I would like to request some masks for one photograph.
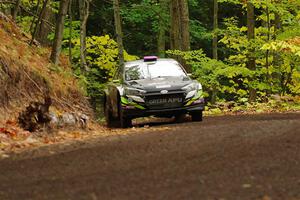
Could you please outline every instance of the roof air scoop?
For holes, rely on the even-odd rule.
[[[144,62],[150,62],[157,61],[158,57],[156,56],[145,56],[144,58]]]

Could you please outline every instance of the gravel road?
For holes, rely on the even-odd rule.
[[[205,117],[203,122],[198,123],[190,122],[178,124],[166,124],[158,126],[167,126],[171,129],[159,131],[150,131],[140,134],[132,134],[125,136],[118,136],[85,144],[73,144],[58,153],[54,153],[48,149],[41,150],[31,154],[25,153],[5,159],[0,161],[0,200],[13,199],[19,200],[28,199],[35,199],[39,200],[48,199],[85,199],[89,200],[116,199],[165,199],[244,200],[250,199],[271,200],[300,200],[300,113],[283,114],[244,115],[236,116]]]

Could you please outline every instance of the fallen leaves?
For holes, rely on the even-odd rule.
[[[171,128],[166,126],[162,127],[155,127],[147,125],[137,126],[127,129],[112,129],[96,124],[91,124],[87,130],[82,130],[77,128],[64,130],[53,130],[50,132],[39,132],[31,133],[19,128],[17,122],[12,120],[8,120],[8,121],[0,123],[0,158],[6,158],[7,154],[14,153],[18,153],[30,149],[48,145],[59,144],[69,144],[78,141],[91,140],[113,136],[123,136],[137,134],[142,134],[146,132],[153,131],[159,131],[163,132]]]
[[[22,139],[27,138],[30,134],[29,132],[25,131],[19,127],[18,128],[17,123],[18,122],[9,120],[4,124],[0,125],[0,134],[4,134],[8,136],[9,138],[14,139],[18,139],[18,138]]]
[[[0,127],[0,133],[10,136],[12,138],[16,137],[17,134],[15,130],[8,130],[8,129],[4,127]]]
[[[3,159],[4,152],[10,152],[16,149],[24,148],[25,147],[29,146],[30,142],[29,144],[26,140],[31,134],[28,132],[23,130],[17,126],[17,122],[15,121],[9,120],[4,123],[0,123],[0,157],[2,157]]]

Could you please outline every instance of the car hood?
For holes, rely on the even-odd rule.
[[[194,82],[196,82],[186,77],[161,77],[157,78],[151,79],[146,79],[136,80],[128,82],[128,84],[132,87],[133,87],[144,90],[148,92],[154,92],[164,90],[172,91],[177,90],[181,90],[181,88],[185,86]]]

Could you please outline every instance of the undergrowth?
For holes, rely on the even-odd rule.
[[[89,115],[91,112],[89,105],[83,91],[78,85],[77,81],[74,77],[70,65],[66,56],[61,56],[59,66],[54,66],[50,63],[49,58],[50,50],[36,45],[30,46],[28,45],[30,38],[17,27],[17,26],[7,19],[0,16],[0,89],[0,112],[4,114],[0,115],[0,120],[5,120],[9,118],[13,118],[31,102],[34,101],[42,101],[45,96],[50,95],[53,101],[52,109],[56,112],[82,112]]]
[[[265,102],[260,102],[250,103],[246,102],[243,104],[235,102],[221,102],[214,105],[208,104],[205,108],[205,115],[214,115],[235,114],[252,114],[267,113],[271,113],[280,112],[278,113],[287,112],[299,112],[300,110],[300,97],[294,97],[286,96],[282,97],[276,96],[272,96],[274,97]]]

